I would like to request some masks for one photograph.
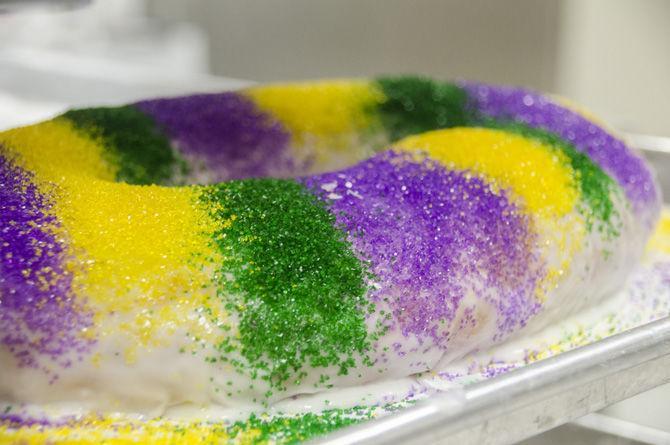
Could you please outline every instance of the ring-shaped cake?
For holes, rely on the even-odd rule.
[[[288,397],[402,377],[437,369],[469,353],[540,328],[600,302],[619,288],[639,257],[660,210],[660,194],[648,166],[622,140],[572,104],[525,89],[466,82],[436,82],[419,76],[259,86],[239,91],[150,100],[124,106],[73,110],[49,121],[0,133],[0,396],[10,402],[60,408],[65,412],[129,412],[160,416],[175,406],[262,407]]]

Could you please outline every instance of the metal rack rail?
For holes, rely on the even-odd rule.
[[[343,430],[317,442],[324,445],[401,443],[410,444],[442,443],[473,444],[503,444],[522,440],[670,381],[670,316],[657,321],[524,367],[506,374],[456,390],[448,391],[402,411]]]

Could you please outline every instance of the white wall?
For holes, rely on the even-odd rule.
[[[670,136],[670,2],[663,0],[567,0],[562,3],[557,61],[556,90],[561,93],[576,100],[621,128],[632,131]]]
[[[349,0],[327,1],[301,0],[196,0],[188,3],[181,0],[149,0],[149,12],[160,17],[189,19],[204,27],[210,36],[213,69],[216,74],[263,81],[341,76],[364,76],[393,73],[422,73],[441,78],[463,77],[495,82],[523,84],[549,90],[554,83],[558,1],[511,0],[503,2],[483,0]]]

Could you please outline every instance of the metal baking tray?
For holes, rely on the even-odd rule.
[[[344,429],[314,441],[314,443],[333,445],[352,444],[387,444],[391,443],[414,444],[438,443],[473,444],[508,444],[534,436],[670,381],[670,316],[656,321],[480,382],[441,393],[400,411]],[[670,196],[670,138],[632,134],[628,134],[628,141],[635,147],[655,166],[664,196]]]

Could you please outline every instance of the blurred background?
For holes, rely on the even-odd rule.
[[[50,112],[65,105],[120,102],[154,95],[238,87],[246,81],[272,81],[341,76],[368,76],[380,74],[419,73],[445,79],[462,78],[522,85],[568,96],[624,130],[670,136],[670,2],[663,0],[510,0],[503,2],[484,0],[344,0],[315,2],[311,0],[97,0],[0,0],[0,59],[0,103],[9,104],[0,108],[0,127],[28,117],[31,113]]]
[[[670,1],[660,0],[509,0],[504,2],[483,0],[352,0],[324,1],[302,0],[97,0],[0,0],[0,129],[44,119],[72,106],[121,103],[153,96],[237,88],[255,82],[335,77],[361,77],[382,74],[419,73],[442,79],[468,78],[496,83],[523,85],[566,96],[590,109],[620,130],[670,137]],[[670,388],[662,388],[607,409],[604,419],[624,419],[617,425],[635,430],[637,425],[653,436],[654,430],[670,432]],[[547,440],[565,442],[569,436],[547,436]],[[581,435],[586,444],[597,440]],[[565,427],[557,434],[569,434]]]

